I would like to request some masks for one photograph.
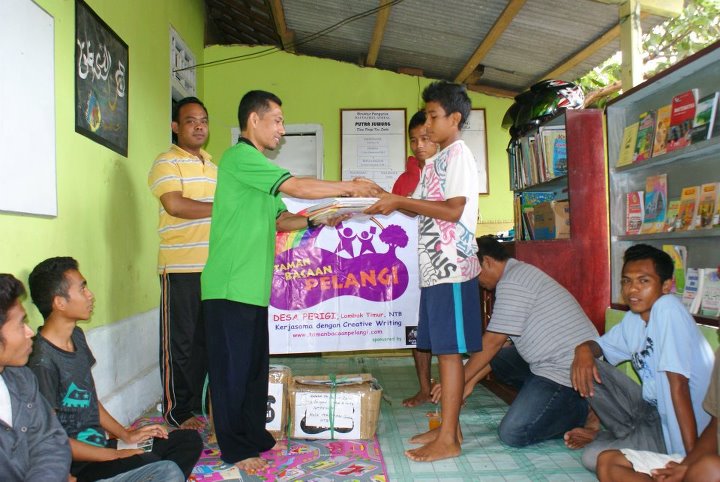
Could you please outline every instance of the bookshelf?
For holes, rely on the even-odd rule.
[[[694,143],[686,147],[653,157],[637,163],[616,167],[624,128],[637,120],[641,113],[659,108],[670,103],[674,95],[697,88],[699,99],[720,89],[720,41],[697,53],[610,102],[607,108],[607,137],[609,184],[611,253],[611,296],[614,304],[621,304],[620,279],[623,252],[631,245],[642,242],[661,248],[667,244],[687,246],[687,267],[706,268],[720,266],[720,228],[691,230],[629,235],[625,234],[625,196],[627,192],[645,190],[645,182],[648,177],[667,173],[667,193],[666,204],[680,197],[681,191],[685,187],[720,181],[720,136]],[[718,325],[718,318],[695,316],[698,321],[705,324]]]
[[[605,149],[602,111],[593,109],[581,110],[569,110],[548,122],[554,125],[564,125],[566,134],[567,164],[567,175],[542,183],[514,188],[516,194],[535,191],[551,191],[568,200],[570,215],[570,237],[565,239],[539,240],[516,240],[515,245],[515,257],[520,260],[535,265],[563,285],[578,301],[600,332],[604,330],[605,311],[610,302],[610,289],[607,281],[610,275],[608,237],[607,183]]]

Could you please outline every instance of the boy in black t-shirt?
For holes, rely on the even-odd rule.
[[[174,461],[188,478],[204,446],[199,435],[195,430],[177,430],[169,433],[163,426],[155,424],[127,430],[109,414],[98,399],[91,370],[95,361],[82,330],[77,325],[78,320],[88,320],[92,314],[94,298],[74,259],[67,257],[47,259],[35,267],[28,278],[32,299],[46,320],[35,339],[33,353],[28,364],[37,377],[40,391],[54,408],[61,423],[70,438],[73,463],[70,472],[81,482],[108,478],[160,460]],[[117,450],[115,441],[106,439],[106,432],[129,444],[154,439],[151,453],[136,449]]]

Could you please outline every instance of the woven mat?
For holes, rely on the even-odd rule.
[[[191,475],[191,480],[199,482],[222,481],[256,481],[279,482],[301,481],[305,482],[360,481],[387,482],[388,478],[386,465],[376,436],[371,440],[305,440],[289,439],[287,451],[274,451],[264,452],[261,456],[270,462],[268,468],[258,474],[250,475],[222,461],[217,444],[209,444],[207,433],[203,433],[205,448]],[[135,426],[151,423],[163,423],[162,417],[145,417],[134,422]]]

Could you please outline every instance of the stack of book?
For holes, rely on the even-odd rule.
[[[567,157],[566,134],[564,126],[541,126],[537,131],[512,142],[508,148],[510,163],[512,189],[519,189],[541,183],[567,174]]]
[[[378,198],[343,197],[339,198],[331,198],[312,206],[298,212],[299,215],[305,216],[315,223],[323,223],[329,219],[345,215],[351,215],[354,217],[362,215],[365,210],[377,202]]]

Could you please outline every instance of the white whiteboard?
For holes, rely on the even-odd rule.
[[[0,211],[57,216],[56,166],[55,159],[54,38],[54,18],[30,0],[1,0],[0,5],[0,57],[4,66],[0,69],[0,91],[3,101],[3,111],[0,117],[0,144],[4,146],[4,151],[0,158]]]
[[[265,150],[264,155],[274,163],[286,169],[295,177],[308,177],[323,179],[324,156],[323,133],[323,127],[319,124],[287,124],[285,128],[285,134],[281,139],[279,147],[274,150]],[[239,127],[232,127],[231,132],[231,145],[235,145],[240,135]]]
[[[488,177],[487,142],[485,115],[485,109],[472,109],[471,113],[464,128],[461,132],[461,137],[474,155],[478,167],[479,189],[479,194],[489,194]]]

